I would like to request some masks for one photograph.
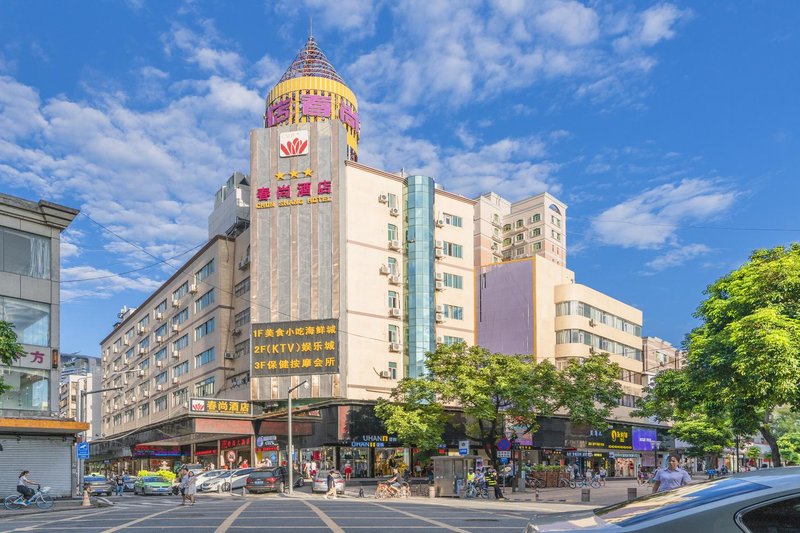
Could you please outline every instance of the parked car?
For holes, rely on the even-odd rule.
[[[196,483],[199,488],[204,482],[208,481],[217,477],[227,471],[223,470],[212,470],[208,471],[205,471],[201,473],[196,475]]]
[[[160,476],[145,476],[136,480],[134,484],[134,494],[149,495],[167,495],[171,494],[172,483]]]
[[[284,466],[261,468],[255,470],[248,475],[244,486],[248,492],[255,493],[260,493],[274,491],[279,493],[284,491],[288,485],[288,469]],[[305,484],[301,473],[295,469],[293,476],[293,483],[294,487],[301,487]]]
[[[313,479],[312,492],[327,492],[327,482],[328,470],[319,470]],[[345,489],[345,480],[338,471],[334,474],[336,490],[337,492],[343,494]]]
[[[200,492],[225,492],[239,488],[243,488],[248,474],[254,470],[254,468],[246,468],[230,471],[224,471],[219,475],[205,481],[197,487]]]
[[[800,467],[760,470],[683,486],[675,490],[654,494],[595,510],[536,516],[527,524],[526,533],[554,532],[603,531],[619,533],[636,532],[742,531],[754,533],[765,533],[775,531],[796,531],[800,522]]]
[[[240,489],[244,488],[248,475],[252,473],[256,468],[242,468],[234,471],[231,477],[230,485],[230,490]]]
[[[127,476],[123,476],[123,482],[124,484],[123,491],[128,492],[132,492],[134,489],[134,484],[138,478],[135,476],[129,476],[125,475]]]
[[[110,481],[104,476],[90,476],[84,476],[84,484],[88,485],[87,489],[90,495],[100,495],[104,494],[110,496],[114,490],[111,485]]]

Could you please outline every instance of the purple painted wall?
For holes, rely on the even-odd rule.
[[[477,304],[477,344],[494,352],[509,354],[533,354],[533,261],[519,261],[483,267],[479,273],[476,298]]]

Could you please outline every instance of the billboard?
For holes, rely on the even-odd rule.
[[[655,449],[655,443],[657,440],[657,436],[656,429],[651,429],[635,427],[633,429],[633,450],[644,451],[651,451]]]
[[[339,373],[338,319],[324,319],[300,321],[253,324],[251,332],[252,360],[251,376],[256,377],[266,377]]]
[[[231,400],[196,398],[190,398],[190,413],[196,413],[222,415],[240,415],[249,416],[252,411],[250,402],[245,401]]]

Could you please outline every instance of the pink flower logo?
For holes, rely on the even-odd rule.
[[[285,143],[281,144],[281,151],[287,156],[291,156],[300,155],[305,153],[308,145],[308,141],[302,141],[301,142],[299,138],[295,138]]]

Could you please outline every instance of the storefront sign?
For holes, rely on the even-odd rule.
[[[181,455],[180,448],[178,447],[164,447],[138,444],[133,447],[132,453],[134,457],[176,457]]]
[[[267,436],[261,436],[257,437],[256,442],[256,446],[259,448],[276,444],[277,439],[277,435],[269,435]]]
[[[338,319],[317,320],[260,324],[252,324],[252,376],[263,377],[337,373],[339,369],[338,326]]]
[[[633,450],[631,428],[628,426],[615,426],[610,429],[605,431],[595,430],[591,430],[587,440],[587,447],[594,448],[603,448],[625,450]]]
[[[655,443],[657,440],[657,433],[655,429],[652,429],[633,427],[633,449],[643,451],[651,451],[655,449]]]
[[[13,366],[26,368],[49,369],[54,368],[51,350],[47,348],[23,345],[24,355],[18,359],[14,361]]]
[[[190,401],[190,409],[192,413],[199,413],[232,416],[240,415],[249,416],[252,410],[250,402],[242,401],[212,399],[192,398]]]
[[[235,439],[224,439],[220,440],[220,449],[224,449],[240,447],[249,447],[252,439],[248,436]]]

